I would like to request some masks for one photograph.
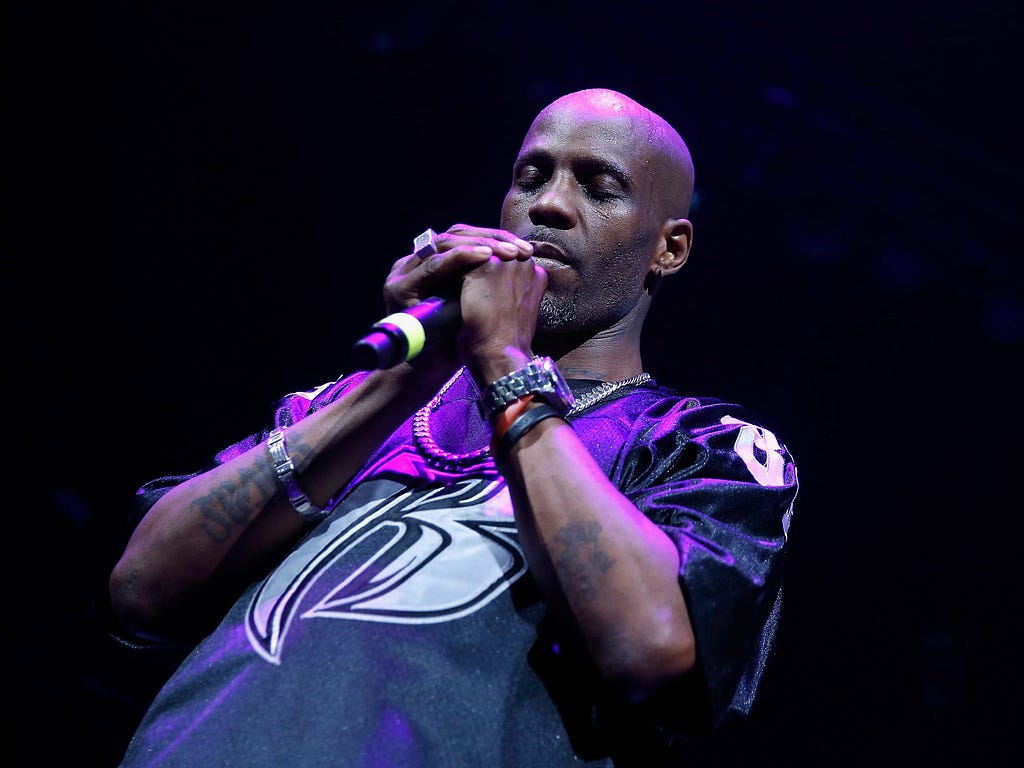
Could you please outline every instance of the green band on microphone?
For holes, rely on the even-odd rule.
[[[405,358],[406,362],[416,356],[422,351],[425,341],[425,331],[419,320],[407,313],[401,312],[387,316],[376,325],[391,324],[399,328],[403,333],[407,341],[408,349]]]

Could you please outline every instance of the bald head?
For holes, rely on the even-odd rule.
[[[572,112],[581,120],[601,120],[628,121],[640,145],[647,147],[647,158],[652,174],[656,175],[663,218],[688,216],[694,183],[694,169],[689,149],[676,129],[659,115],[622,93],[606,88],[591,88],[570,93],[560,97],[541,110],[534,122],[535,124],[555,112]]]

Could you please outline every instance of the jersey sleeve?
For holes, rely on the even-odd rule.
[[[790,453],[771,431],[746,419],[740,406],[710,400],[668,399],[650,406],[635,422],[627,445],[611,475],[627,497],[672,539],[680,555],[679,578],[695,633],[699,671],[706,683],[714,723],[721,723],[730,712],[748,712],[772,644],[781,601],[783,556],[798,485],[796,466]]]

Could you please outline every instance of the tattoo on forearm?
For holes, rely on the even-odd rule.
[[[226,540],[231,536],[233,528],[246,525],[267,500],[273,496],[276,486],[268,473],[257,468],[241,472],[239,484],[224,482],[206,496],[196,499],[191,505],[194,513],[200,515],[202,528],[213,541],[221,542]]]
[[[595,520],[569,523],[556,534],[555,541],[558,547],[557,552],[553,553],[553,559],[557,569],[563,574],[563,581],[567,584],[572,583],[575,596],[588,600],[596,598],[600,584],[595,583],[595,577],[605,574],[612,566],[614,562],[613,558],[600,547],[599,540],[600,526]]]

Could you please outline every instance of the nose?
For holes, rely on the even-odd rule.
[[[556,229],[570,229],[575,226],[577,219],[577,211],[573,198],[573,191],[575,187],[575,180],[563,174],[556,174],[544,187],[542,191],[530,206],[529,213],[532,224],[546,226]]]

